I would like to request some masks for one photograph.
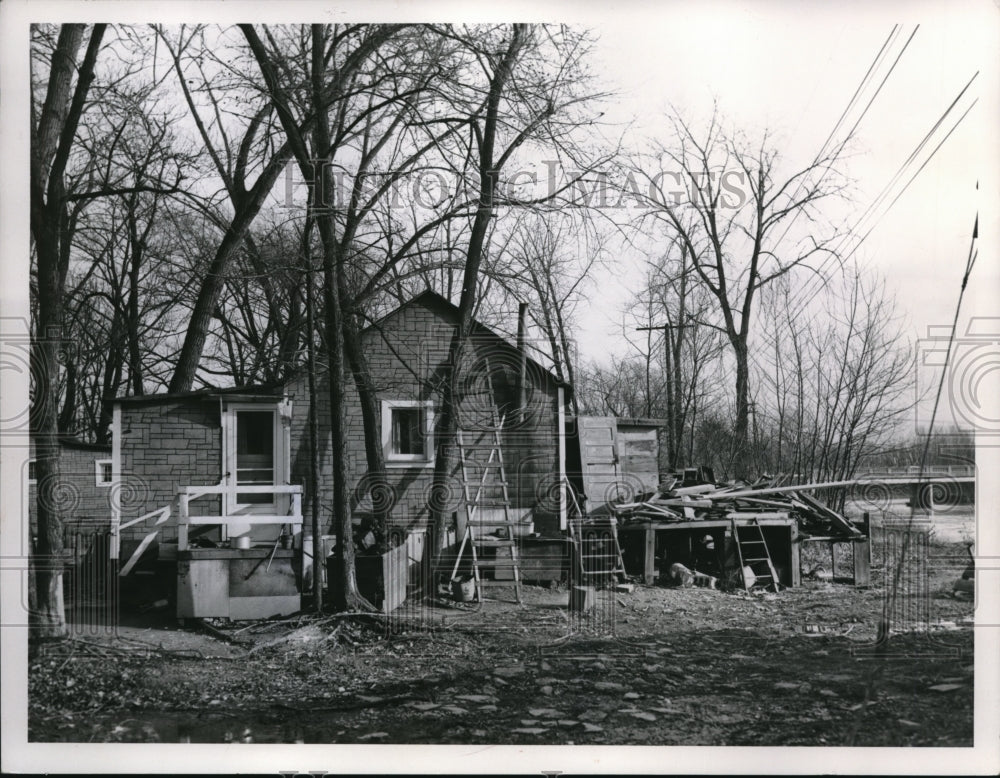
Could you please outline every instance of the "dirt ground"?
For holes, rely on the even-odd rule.
[[[830,580],[822,566],[830,553],[804,554],[803,571],[815,573],[798,588],[752,594],[638,585],[632,593],[601,591],[594,611],[583,619],[570,616],[566,588],[524,587],[525,603],[490,601],[481,606],[454,603],[408,604],[390,618],[304,615],[279,621],[218,624],[214,629],[180,628],[165,612],[129,617],[113,632],[78,633],[74,639],[38,647],[29,668],[29,739],[33,741],[118,742],[282,742],[329,743],[971,746],[973,729],[973,601],[951,591],[968,558],[963,543],[933,542],[926,577],[916,584],[906,582],[894,605],[890,640],[875,643],[888,585],[876,548],[871,588]]]

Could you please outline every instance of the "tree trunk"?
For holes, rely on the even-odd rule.
[[[342,334],[343,318],[339,296],[338,252],[331,215],[322,213],[317,216],[323,249],[324,304],[327,354],[329,359],[329,392],[331,419],[331,448],[330,457],[333,480],[333,513],[337,536],[336,553],[340,563],[338,569],[340,580],[334,588],[334,607],[343,610],[352,609],[360,598],[356,583],[353,525],[349,501],[347,467],[344,343]],[[321,176],[328,177],[324,171]]]
[[[337,532],[337,548],[339,586],[335,587],[334,606],[340,610],[374,609],[357,590],[352,514],[349,497],[347,468],[345,366],[344,337],[344,311],[341,304],[346,282],[343,254],[336,238],[336,215],[326,203],[317,201],[316,217],[323,249],[324,300],[329,372],[332,447],[331,464],[333,471],[334,501],[333,511]],[[330,133],[323,93],[323,85],[325,42],[324,25],[312,25],[312,102],[321,114],[314,127],[314,148],[325,151],[331,148]],[[334,192],[330,165],[326,159],[313,167],[314,175],[318,175],[319,193]]]
[[[231,260],[265,199],[261,197],[252,201],[237,212],[205,273],[203,282],[194,306],[177,363],[169,385],[170,393],[186,392],[192,389],[207,337],[209,326],[213,317]],[[277,179],[276,171],[272,178]]]
[[[63,516],[59,500],[61,481],[57,409],[59,385],[59,323],[63,320],[58,268],[49,267],[42,259],[41,243],[38,243],[39,271],[38,334],[47,333],[47,337],[38,337],[32,345],[37,382],[31,415],[32,439],[35,445],[37,493],[37,539],[32,547],[30,604],[29,623],[31,635],[35,638],[63,638],[66,632],[62,585],[63,545]]]
[[[30,418],[31,433],[36,447],[37,496],[37,538],[29,564],[29,634],[34,638],[64,637],[66,631],[62,592],[63,518],[59,499],[61,480],[58,434],[59,350],[61,346],[65,284],[69,254],[64,244],[68,239],[64,174],[94,72],[94,67],[106,25],[94,25],[84,58],[79,69],[75,90],[71,88],[78,50],[83,36],[84,25],[62,25],[52,63],[45,101],[32,137],[30,224],[37,257],[37,324],[32,349],[36,383]]]
[[[316,380],[314,298],[313,293],[312,260],[310,246],[311,220],[307,220],[302,239],[302,256],[305,268],[306,289],[305,294],[307,343],[307,371],[309,402],[309,506],[311,523],[313,567],[312,591],[313,595],[313,606],[318,613],[323,611],[322,572],[318,566],[326,562],[322,556],[321,523],[320,513],[319,414],[319,397]]]
[[[142,358],[139,333],[140,326],[139,299],[140,272],[144,249],[143,240],[139,237],[134,210],[136,197],[132,196],[132,210],[129,214],[130,257],[129,272],[129,291],[127,303],[127,331],[129,362],[129,382],[132,394],[139,397],[143,394]]]
[[[733,343],[736,366],[736,415],[734,429],[734,470],[736,477],[742,479],[747,477],[749,470],[748,463],[749,449],[748,445],[749,429],[749,376],[748,351],[745,337],[739,337]]]
[[[477,286],[484,245],[489,224],[494,214],[496,191],[500,172],[494,168],[494,151],[497,133],[499,103],[526,32],[526,25],[515,23],[511,40],[490,82],[486,113],[478,142],[478,170],[480,183],[477,208],[470,235],[463,277],[457,324],[450,342],[448,359],[443,367],[441,409],[437,431],[437,448],[430,504],[433,548],[437,556],[447,547],[447,531],[450,517],[447,507],[448,481],[455,467],[456,460],[454,443],[457,429],[457,399],[460,377],[460,362],[475,310]]]
[[[374,524],[373,530],[379,552],[387,551],[387,535],[389,521],[397,496],[391,491],[386,478],[385,458],[382,446],[380,405],[376,388],[362,347],[357,320],[353,314],[347,314],[344,319],[343,333],[346,356],[351,368],[359,397],[363,425],[368,475],[359,481],[355,496],[357,501],[363,499],[365,491],[371,495]]]

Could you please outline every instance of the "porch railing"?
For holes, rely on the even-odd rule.
[[[190,525],[222,525],[228,527],[232,525],[265,524],[287,524],[299,527],[303,523],[302,508],[302,485],[220,485],[206,486],[179,486],[176,492],[178,539],[178,551],[188,548],[188,534]],[[213,515],[192,515],[190,509],[191,501],[207,496],[220,495],[223,505],[236,501],[236,494],[261,494],[277,496],[286,495],[290,497],[289,510],[283,514],[247,513],[224,513]]]

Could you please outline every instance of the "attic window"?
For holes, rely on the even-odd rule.
[[[112,463],[111,459],[95,460],[95,481],[97,486],[110,486],[113,480]]]
[[[382,443],[387,464],[399,466],[422,466],[432,464],[434,459],[433,434],[433,406],[429,403],[414,401],[383,401]]]

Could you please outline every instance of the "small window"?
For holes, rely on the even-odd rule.
[[[432,430],[433,420],[433,409],[430,404],[416,401],[384,401],[383,406],[383,446],[387,463],[400,466],[409,465],[417,465],[421,466],[433,463],[434,455]]]
[[[95,477],[97,486],[107,486],[111,485],[113,479],[112,460],[106,459],[104,460],[97,460],[95,463]]]
[[[36,460],[30,459],[28,462],[28,479],[29,483],[33,483],[37,481],[36,466]]]
[[[391,455],[424,455],[423,410],[418,408],[393,408],[391,411],[392,437]]]

